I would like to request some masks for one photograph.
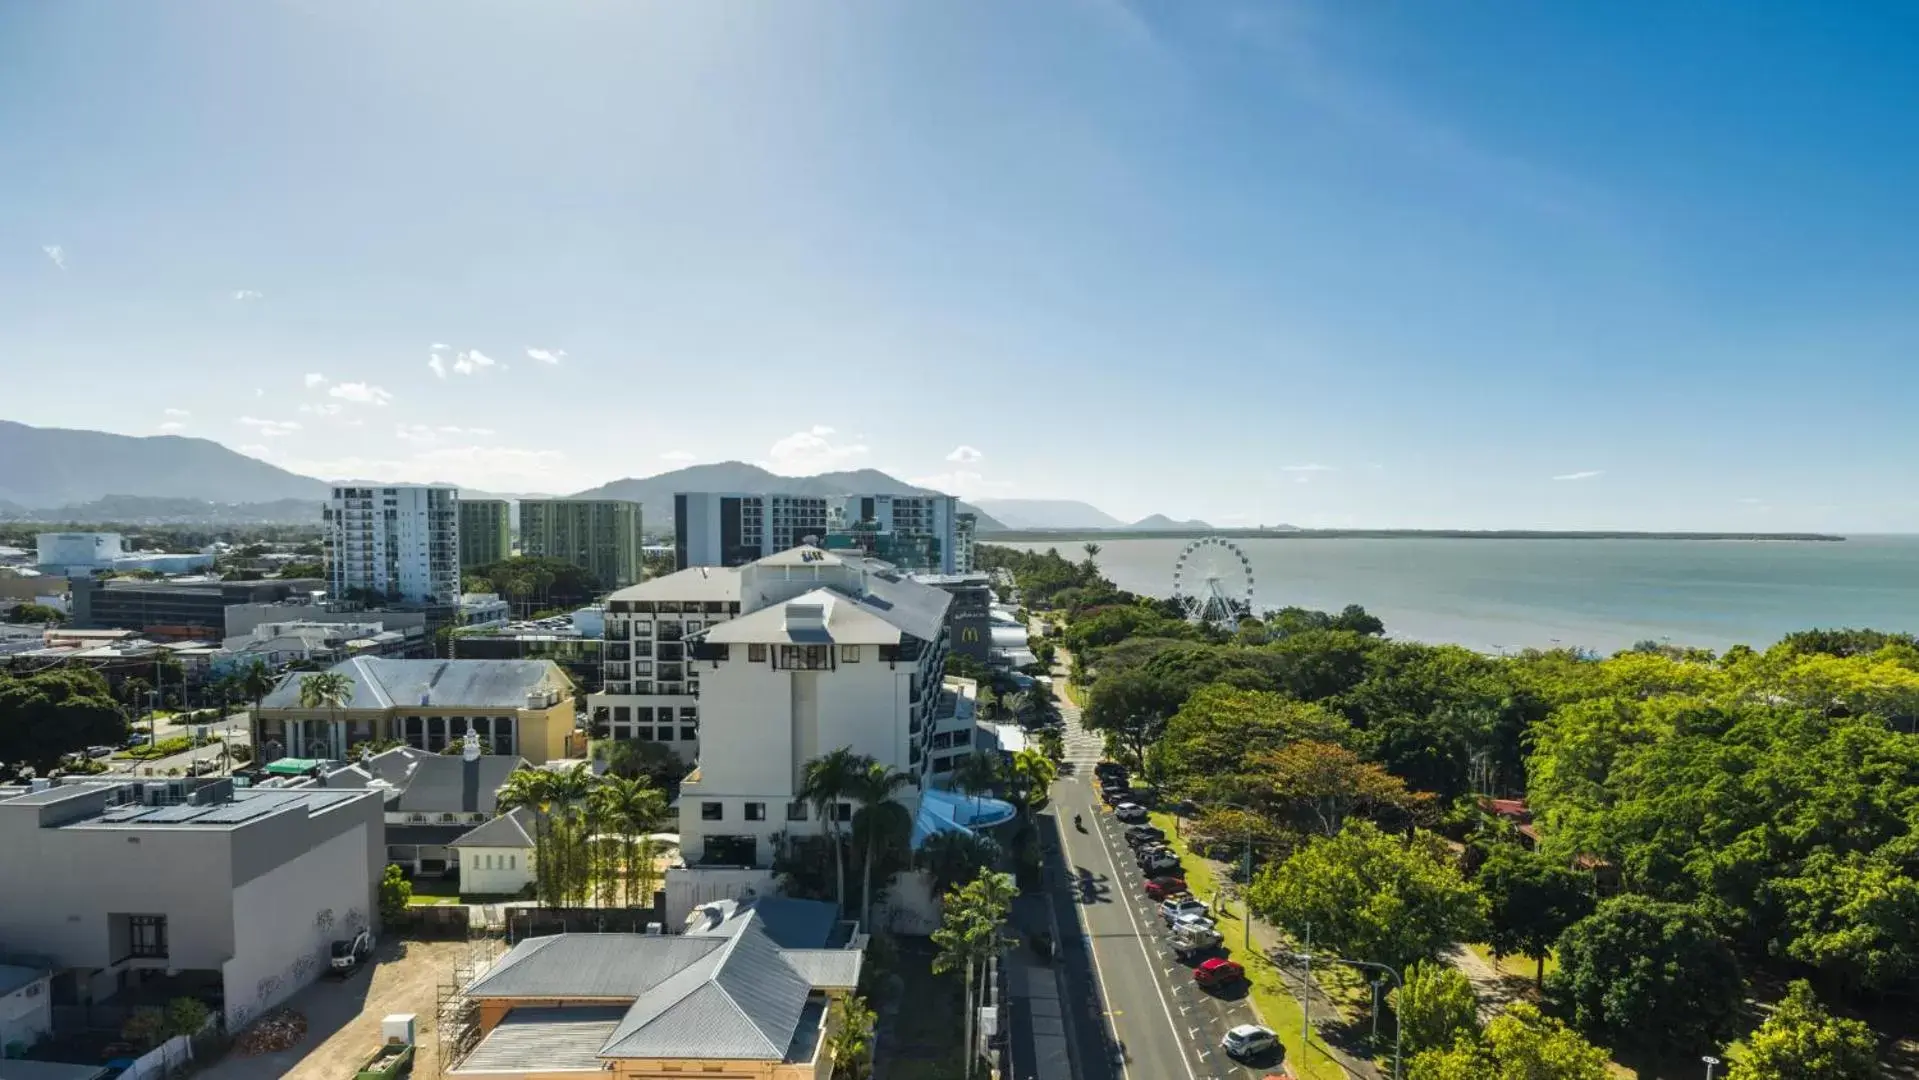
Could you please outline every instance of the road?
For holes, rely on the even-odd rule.
[[[1231,1060],[1218,1047],[1228,1028],[1257,1021],[1243,986],[1223,993],[1200,991],[1192,982],[1190,968],[1172,955],[1154,903],[1144,896],[1143,884],[1117,822],[1104,809],[1092,784],[1093,765],[1100,759],[1100,737],[1081,728],[1079,710],[1062,695],[1059,706],[1066,722],[1067,764],[1052,791],[1060,853],[1068,880],[1064,893],[1090,949],[1092,971],[1107,1021],[1122,1051],[1117,1073],[1122,1080],[1245,1080],[1278,1072],[1278,1060],[1262,1060],[1254,1067]],[[1075,814],[1084,819],[1085,833],[1070,825]],[[1064,674],[1055,675],[1056,688],[1064,687]]]

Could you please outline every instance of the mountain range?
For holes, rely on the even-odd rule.
[[[0,519],[87,522],[315,522],[334,481],[306,477],[237,452],[212,440],[172,435],[128,436],[94,431],[38,427],[0,419]],[[746,462],[731,461],[687,467],[653,476],[624,478],[566,497],[623,499],[641,502],[649,532],[670,522],[675,491],[732,491],[824,496],[854,492],[881,494],[937,494],[870,468],[800,477],[782,476]],[[1201,521],[1179,522],[1157,514],[1129,526],[1083,501],[1035,499],[982,499],[975,505],[960,503],[960,511],[976,513],[979,533],[1054,529],[1142,531],[1208,527]],[[462,488],[469,497],[520,499]]]

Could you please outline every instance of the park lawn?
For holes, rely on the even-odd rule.
[[[1529,984],[1533,982],[1536,972],[1536,964],[1532,958],[1520,955],[1508,955],[1504,957],[1494,957],[1489,946],[1479,943],[1467,944],[1468,949],[1481,959],[1504,974],[1526,980]],[[1557,969],[1556,954],[1549,953],[1545,960],[1544,973],[1549,975]]]
[[[1285,989],[1277,967],[1257,949],[1250,953],[1235,947],[1232,954],[1246,968],[1254,1008],[1264,1025],[1274,1030],[1285,1047],[1285,1063],[1299,1080],[1347,1080],[1343,1067],[1322,1052],[1304,1053],[1301,1038],[1304,1015],[1298,1003]],[[1169,844],[1181,857],[1184,868],[1183,877],[1193,895],[1213,905],[1220,884],[1210,862],[1192,853],[1183,836],[1175,832],[1175,814],[1161,811],[1151,813],[1151,822],[1166,832]],[[1222,899],[1214,913],[1229,947],[1243,940],[1245,909],[1242,904],[1236,917],[1231,904]]]

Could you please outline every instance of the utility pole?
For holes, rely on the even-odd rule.
[[[1311,922],[1305,924],[1304,942],[1305,950],[1302,955],[1304,966],[1304,978],[1303,989],[1300,1001],[1302,1009],[1302,1062],[1309,1051],[1311,1035],[1310,1013],[1312,989]]]
[[[1706,1080],[1713,1080],[1714,1071],[1720,1060],[1712,1055],[1704,1055],[1701,1060],[1706,1066]]]

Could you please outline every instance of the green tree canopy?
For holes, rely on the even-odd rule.
[[[1481,1037],[1461,1036],[1450,1049],[1424,1051],[1410,1061],[1409,1080],[1608,1080],[1607,1054],[1529,1004],[1517,1003],[1488,1023]]]
[[[1566,929],[1593,912],[1594,905],[1592,875],[1568,868],[1561,862],[1513,843],[1496,843],[1479,869],[1474,882],[1489,900],[1489,942],[1497,955],[1527,955],[1537,960],[1536,981],[1543,984],[1543,959]]]
[[[96,672],[83,668],[62,666],[23,676],[0,673],[0,762],[23,762],[43,773],[57,765],[64,755],[95,745],[119,745],[129,737],[126,718],[112,697],[106,682]]]
[[[1601,903],[1595,913],[1568,929],[1558,943],[1558,968],[1547,977],[1548,994],[1563,1005],[1574,1026],[1610,1046],[1652,1056],[1701,1052],[1718,1044],[1730,1031],[1744,992],[1744,982],[1732,952],[1693,907],[1626,894]]]
[[[1208,792],[1219,779],[1242,771],[1250,754],[1305,740],[1343,745],[1353,736],[1345,719],[1316,705],[1303,703],[1275,693],[1239,689],[1228,685],[1212,685],[1195,692],[1168,721],[1158,744],[1159,762],[1167,781],[1186,793]]]
[[[1883,1075],[1877,1061],[1877,1042],[1868,1026],[1860,1021],[1835,1017],[1822,1006],[1807,981],[1796,981],[1766,1021],[1746,1041],[1745,1050],[1735,1058],[1726,1080],[1877,1080]]]
[[[1393,991],[1388,1000],[1399,1022],[1402,1053],[1410,1055],[1429,1049],[1449,1049],[1462,1035],[1470,1039],[1479,1035],[1478,1002],[1469,979],[1457,969],[1445,963],[1421,961],[1411,965],[1404,971],[1405,985]]]

